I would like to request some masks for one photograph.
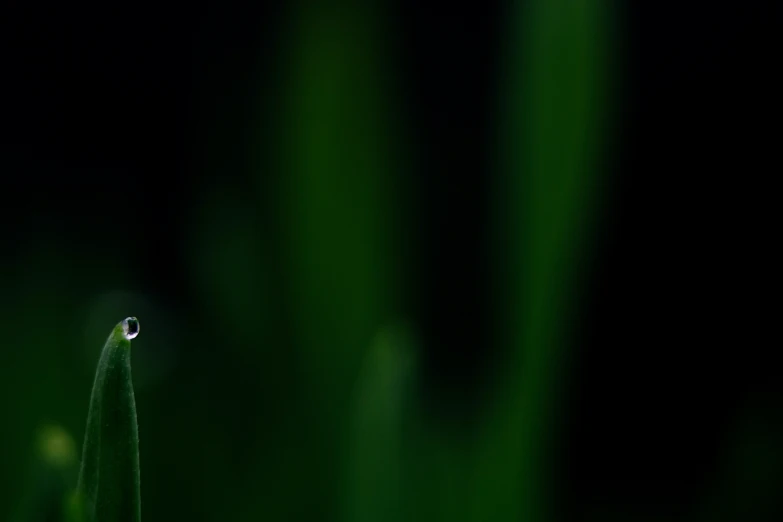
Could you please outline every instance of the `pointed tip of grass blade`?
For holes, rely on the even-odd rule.
[[[78,490],[69,511],[81,511],[85,522],[111,520],[115,522],[140,522],[140,479],[138,444],[138,429],[130,363],[130,352],[131,340],[139,334],[139,323],[135,317],[128,317],[114,327],[105,344],[98,363],[89,408],[84,443],[83,457],[79,479]]]

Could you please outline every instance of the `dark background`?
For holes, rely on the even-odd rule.
[[[145,520],[159,520],[375,520],[374,508],[391,519],[514,520],[528,508],[478,498],[466,512],[460,501],[484,490],[472,480],[510,484],[511,500],[529,479],[543,492],[540,520],[774,520],[783,514],[780,491],[783,456],[780,377],[762,333],[768,253],[778,236],[770,230],[772,180],[779,171],[779,14],[766,4],[749,2],[603,2],[604,69],[596,69],[607,96],[594,117],[600,130],[584,170],[589,203],[582,209],[589,233],[567,236],[569,259],[560,269],[566,298],[548,321],[564,332],[549,386],[554,414],[522,420],[550,424],[535,466],[510,448],[500,470],[472,475],[495,411],[514,407],[500,381],[519,361],[502,324],[515,324],[514,285],[498,275],[527,255],[505,237],[526,198],[506,195],[504,180],[525,176],[526,143],[535,143],[536,125],[515,127],[513,57],[534,10],[498,1],[470,4],[402,1],[366,6],[358,2],[188,5],[10,2],[0,14],[0,311],[0,405],[0,519],[11,515],[23,493],[37,429],[61,425],[80,446],[94,367],[103,338],[126,315],[137,315],[143,327],[134,348]],[[414,360],[408,399],[398,404],[403,426],[396,471],[389,472],[383,428],[376,448],[362,432],[362,382],[383,381],[362,362],[384,338]],[[522,163],[504,159],[505,150],[519,137]],[[522,59],[522,92],[536,69]],[[367,397],[370,412],[386,411]]]

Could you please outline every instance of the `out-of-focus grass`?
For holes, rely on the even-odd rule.
[[[12,517],[11,522],[60,522],[66,496],[75,487],[78,469],[78,454],[74,440],[60,425],[48,425],[41,428],[37,435],[33,458],[27,475],[21,483],[23,490]]]
[[[476,462],[473,515],[475,521],[513,520],[539,521],[551,519],[551,479],[547,466],[557,418],[560,410],[559,395],[565,376],[561,373],[572,298],[591,225],[597,179],[596,162],[600,143],[606,79],[608,4],[603,0],[566,1],[538,0],[520,4],[511,16],[506,51],[505,77],[500,98],[506,116],[501,136],[500,169],[496,190],[496,250],[499,303],[499,339],[509,347],[510,359],[498,381],[497,392]]]
[[[350,424],[350,397],[363,359],[378,329],[395,314],[399,300],[400,266],[394,235],[394,213],[400,208],[395,191],[395,139],[390,111],[392,95],[387,87],[377,6],[355,3],[327,2],[296,11],[284,47],[283,97],[280,111],[279,190],[280,256],[284,272],[284,305],[293,328],[287,333],[300,361],[298,369],[310,388],[301,407],[319,430],[319,439],[308,446],[309,458],[331,472],[342,474],[346,457],[344,444]],[[313,501],[338,510],[342,484],[326,475],[310,474]]]
[[[390,127],[390,98],[384,83],[383,57],[374,8],[355,6],[348,10],[338,3],[303,8],[295,19],[288,44],[286,86],[283,104],[280,202],[280,222],[285,225],[281,255],[286,261],[292,322],[309,326],[292,331],[303,354],[308,378],[323,390],[314,400],[333,401],[346,392],[370,341],[385,316],[392,312],[399,286],[399,270],[392,237],[392,212],[399,208],[393,188],[395,173],[394,137]],[[324,351],[324,342],[333,348]]]
[[[406,510],[409,506],[405,471],[406,465],[406,434],[409,430],[412,419],[416,373],[416,347],[411,331],[400,325],[393,325],[382,329],[365,357],[354,393],[351,427],[347,443],[347,471],[344,507],[346,520],[356,522],[389,522],[412,519]]]

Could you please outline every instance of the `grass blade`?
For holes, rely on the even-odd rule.
[[[582,268],[589,258],[587,249],[597,207],[601,174],[599,166],[607,115],[605,100],[610,79],[611,2],[604,0],[535,0],[519,4],[510,17],[504,88],[504,120],[501,142],[501,175],[496,190],[498,235],[495,239],[499,278],[496,286],[502,302],[498,336],[510,356],[497,383],[496,398],[477,458],[474,520],[489,521],[523,520],[533,522],[552,519],[557,501],[551,461],[557,441],[571,324],[577,305],[576,293]]]
[[[131,375],[130,357],[131,339],[138,334],[138,321],[134,318],[127,318],[115,326],[108,338],[102,352],[96,373],[90,403],[84,442],[82,463],[78,485],[78,496],[81,510],[87,522],[139,522],[141,518],[140,501],[140,473],[138,443],[138,429],[134,394]]]
[[[366,356],[355,393],[349,450],[346,504],[346,520],[353,522],[390,522],[409,519],[403,511],[405,507],[404,480],[404,433],[411,416],[411,404],[416,373],[416,355],[412,334],[403,326],[391,326],[383,329]]]

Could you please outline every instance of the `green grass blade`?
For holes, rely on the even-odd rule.
[[[127,318],[115,326],[108,338],[102,352],[96,373],[90,403],[84,442],[82,464],[79,477],[78,492],[81,509],[87,522],[139,522],[141,518],[140,501],[140,474],[136,409],[131,375],[130,356],[131,340],[138,332],[138,322],[133,318]]]
[[[348,464],[349,473],[346,500],[346,520],[353,522],[391,522],[409,519],[403,511],[405,506],[404,483],[404,435],[406,424],[410,422],[414,383],[416,374],[416,355],[412,334],[400,325],[382,329],[366,357],[355,392]]]
[[[571,324],[578,303],[575,297],[581,270],[589,255],[587,250],[598,201],[601,174],[599,166],[607,115],[606,96],[610,80],[611,1],[603,0],[534,0],[519,4],[509,18],[500,171],[496,192],[497,224],[498,294],[504,302],[498,322],[498,336],[510,356],[498,381],[494,406],[477,456],[474,519],[482,522],[520,520],[535,522],[552,519],[558,489],[553,488],[552,456],[557,441]]]

